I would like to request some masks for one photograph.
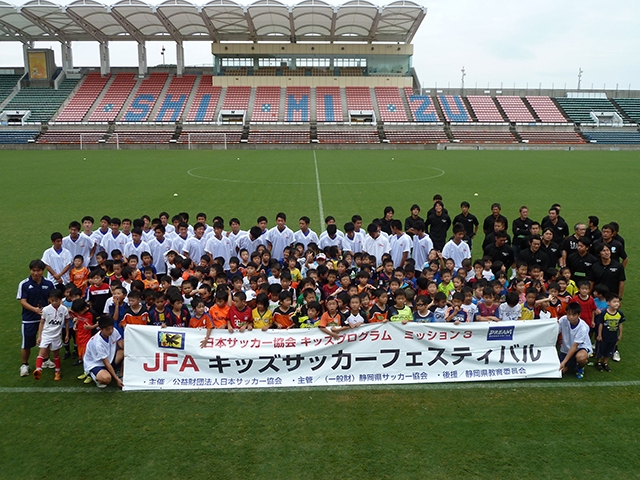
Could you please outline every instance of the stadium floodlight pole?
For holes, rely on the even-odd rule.
[[[163,44],[161,51],[161,53],[163,60],[163,65],[166,65],[165,58],[165,48]]]
[[[584,73],[581,67],[579,67],[578,77],[578,81],[577,90],[580,90],[581,88],[581,78],[583,73]]]
[[[461,78],[461,90],[463,94],[464,92],[464,81],[466,74],[465,67],[463,66],[461,70],[462,75]]]

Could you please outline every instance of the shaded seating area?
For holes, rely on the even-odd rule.
[[[98,73],[93,72],[88,74],[79,88],[62,110],[55,120],[58,122],[81,122],[95,102],[109,80],[110,76],[103,77]]]
[[[89,117],[88,122],[106,122],[115,120],[136,84],[135,73],[121,73],[116,75],[114,79],[108,88],[105,94]]]
[[[60,84],[58,90],[52,88],[30,87],[22,88],[8,103],[4,108],[6,110],[31,110],[31,115],[27,121],[32,122],[47,122],[52,118],[75,87],[78,81],[74,79],[65,79]]]

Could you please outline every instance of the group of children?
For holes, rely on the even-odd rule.
[[[80,222],[70,223],[70,236],[85,242],[84,249],[77,248],[74,253],[65,248],[61,233],[51,235],[54,253],[63,259],[40,265],[48,271],[50,283],[47,306],[33,306],[39,315],[39,329],[35,343],[40,347],[33,378],[39,379],[50,352],[53,359],[56,381],[60,378],[60,349],[66,347],[65,359],[72,355],[68,340],[74,339],[78,364],[84,362],[84,372],[79,378],[87,382],[120,381],[116,373],[118,348],[126,338],[127,324],[206,329],[202,344],[206,345],[215,329],[234,331],[303,328],[316,328],[336,338],[345,330],[376,322],[491,322],[559,318],[561,366],[564,372],[573,367],[580,378],[593,351],[592,340],[597,341],[597,370],[610,371],[609,362],[621,338],[624,315],[619,311],[620,297],[600,284],[593,288],[587,279],[575,283],[568,268],[542,271],[539,265],[516,262],[512,278],[507,277],[510,266],[486,256],[472,263],[470,249],[460,242],[466,234],[454,227],[454,247],[444,252],[466,251],[463,258],[446,258],[440,250],[429,249],[424,266],[408,255],[397,256],[393,249],[377,256],[363,248],[356,252],[329,244],[338,235],[333,221],[320,239],[314,234],[305,245],[309,233],[307,216],[300,219],[301,232],[287,234],[284,214],[278,214],[277,233],[267,230],[264,216],[249,232],[239,231],[239,222],[233,218],[230,232],[221,231],[221,219],[216,218],[206,241],[206,216],[200,215],[191,235],[184,214],[173,218],[172,237],[166,237],[168,214],[149,222],[142,219],[132,222],[133,230],[119,230],[124,222],[106,217],[101,220],[102,241],[91,241],[94,232],[85,231],[80,237]],[[98,336],[109,348],[110,361],[94,366],[96,352],[91,351],[93,364],[87,366],[87,346]],[[232,238],[235,248],[227,255],[215,256],[221,237]],[[382,220],[368,226],[366,241],[381,239]],[[26,335],[23,342],[23,365],[20,373],[29,372],[24,353],[35,342]],[[345,228],[345,236],[354,242],[357,215]],[[200,251],[180,242],[195,238],[209,246]],[[27,296],[19,294],[24,313],[32,314]],[[141,238],[151,230],[156,236],[147,243]],[[81,225],[92,224],[93,220],[86,216]],[[402,227],[391,221],[392,232]]]

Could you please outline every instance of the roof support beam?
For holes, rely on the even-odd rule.
[[[120,13],[112,6],[108,6],[107,9],[118,23],[123,27],[132,38],[140,44],[144,44],[145,40],[144,35],[130,22]]]
[[[219,43],[219,36],[218,32],[214,26],[204,10],[200,5],[197,8],[199,14],[203,21],[205,26],[207,29],[211,37],[214,42]]]
[[[246,23],[247,21],[247,26],[249,30],[250,35],[250,39],[255,43],[257,43],[257,35],[255,27],[253,23],[251,15],[249,14],[248,7],[243,7],[243,10]]]
[[[182,44],[183,38],[179,31],[166,16],[157,6],[152,6],[152,10],[156,16],[176,43]]]
[[[418,17],[414,19],[413,25],[411,27],[408,31],[405,39],[405,43],[410,43],[415,35],[422,22],[426,16],[427,12],[427,7],[423,7],[421,13]]]
[[[76,13],[67,6],[61,6],[64,13],[75,23],[79,26],[85,31],[93,38],[97,41],[102,44],[106,43],[108,40],[106,35],[99,29],[95,27],[87,21],[82,17]]]
[[[20,6],[17,11],[23,16],[35,24],[50,35],[52,39],[57,40],[61,42],[65,42],[69,41],[65,34],[60,30],[41,18],[29,11],[28,7]]]
[[[373,19],[371,28],[369,32],[369,43],[373,42],[375,40],[378,26],[381,18],[382,12],[383,7],[378,7],[377,10],[376,14]]]
[[[330,41],[333,43],[335,40],[335,35],[337,19],[338,7],[333,7],[333,12],[331,20],[330,35]]]
[[[24,31],[13,26],[0,19],[0,28],[4,31],[9,34],[17,40],[25,44],[33,41],[32,37]]]
[[[292,43],[296,43],[297,41],[295,26],[295,24],[293,14],[293,6],[289,6],[288,9],[288,13],[290,28],[290,40]]]

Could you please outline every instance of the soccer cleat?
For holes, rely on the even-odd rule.
[[[53,369],[55,368],[55,364],[54,363],[51,359],[48,359],[42,363],[42,368],[48,368]]]
[[[84,362],[80,359],[76,360],[73,364],[73,366],[81,365]]]
[[[584,367],[579,367],[581,368],[576,368],[576,378],[581,379],[584,377]]]
[[[56,371],[54,374],[54,381],[60,381],[62,377],[61,378],[61,373],[60,371]]]
[[[20,368],[20,375],[21,377],[25,377],[30,375],[30,371],[29,366],[28,364],[22,364]]]
[[[33,372],[33,375],[35,380],[39,380],[41,379],[42,371],[43,370],[37,369]]]
[[[595,368],[599,371],[603,371],[603,366],[602,362],[597,362],[597,365],[596,363]]]
[[[613,361],[619,362],[621,359],[619,351],[620,350],[616,350],[613,355],[612,358]]]
[[[70,358],[71,357],[71,353],[68,351],[64,354],[63,359],[64,360],[66,360]]]
[[[603,366],[604,371],[609,372],[611,371],[611,369],[608,364],[609,363],[604,363]]]
[[[88,384],[92,382],[93,381],[91,377],[87,375],[87,377],[85,378],[83,383],[86,384]]]
[[[88,377],[88,373],[84,372],[76,378],[79,378],[77,379],[83,380],[87,378]]]
[[[95,382],[97,386],[97,387],[103,389],[101,388],[106,388],[107,386],[107,384],[103,384],[97,381]]]

